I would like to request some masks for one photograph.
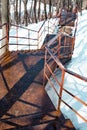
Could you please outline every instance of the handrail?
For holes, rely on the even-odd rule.
[[[3,26],[7,24],[8,23],[3,23],[5,24],[0,25],[0,28],[4,27]]]
[[[4,37],[0,39],[0,41],[1,41],[7,37],[5,35]]]
[[[60,70],[64,70],[65,69],[61,62],[60,61],[57,57],[57,56],[54,55],[50,49],[50,47],[49,49],[47,45],[44,47],[46,48],[50,55],[57,64],[59,67],[60,68],[62,69]]]
[[[38,31],[39,33],[40,31],[44,25],[45,24],[45,20]]]
[[[9,39],[11,40],[9,43],[10,47],[12,44],[12,42],[14,46],[15,44],[16,49],[17,48],[16,50],[19,50],[19,48],[17,47],[21,46],[22,48],[23,49],[22,45],[23,46],[26,46],[24,47],[29,46],[28,50],[29,49],[30,50],[31,45],[30,40],[35,41],[33,45],[32,46],[32,47],[36,46],[37,47],[36,41],[37,43],[38,39],[39,38],[35,38],[31,37],[30,32],[35,33],[37,33],[33,35],[37,35],[38,31],[31,29],[30,29],[26,27],[25,27],[18,25],[13,24],[9,25],[12,27],[12,26],[17,28],[15,28],[16,30],[16,34],[12,35],[13,34],[9,35]],[[25,37],[19,35],[19,31],[21,31],[18,29],[23,29],[27,31],[27,35],[26,33],[27,36],[23,36]],[[19,39],[26,40],[24,44],[24,42],[22,43],[21,41],[19,44]],[[14,44],[12,41],[11,39],[13,39],[11,38],[16,39],[16,43]],[[16,47],[16,45],[17,45],[17,46]]]
[[[18,27],[26,30],[30,30],[34,32],[38,32],[38,31],[31,29],[30,29],[26,27],[24,27],[20,25],[12,24],[11,22],[10,26]]]
[[[55,27],[58,26],[59,22],[59,19],[57,18],[53,19],[56,21],[53,23],[48,19],[48,25],[44,27],[46,27],[48,31],[48,35],[50,33],[53,33],[54,32],[53,27],[54,25]],[[50,26],[49,27],[49,25],[50,25]],[[51,27],[51,25],[52,25],[52,26]]]
[[[31,38],[24,37],[16,36],[10,36],[10,38],[17,38],[26,39],[37,40],[39,39]]]
[[[87,122],[87,119],[81,114],[68,104],[67,103],[66,101],[62,99],[63,90],[64,91],[67,93],[79,102],[85,106],[87,106],[87,103],[81,99],[77,96],[73,94],[69,91],[62,87],[64,86],[65,73],[67,73],[75,77],[76,78],[77,78],[85,82],[87,82],[87,78],[70,70],[66,69],[64,65],[63,65],[58,57],[59,56],[57,56],[51,51],[50,46],[50,44],[51,46],[53,42],[58,39],[58,37],[62,35],[62,33],[60,33],[56,36],[50,41],[48,43],[45,47],[45,59],[44,72],[44,76],[48,81],[51,87],[54,88],[54,90],[56,93],[59,99],[58,102],[58,110],[57,108],[58,112],[60,110],[61,102],[62,102],[67,106],[82,119],[86,122]],[[51,57],[53,60],[54,61],[61,71],[62,72],[61,81],[58,81],[58,80],[52,70],[52,69],[49,64],[48,61]],[[52,82],[51,81],[49,76],[47,76],[47,72],[48,74],[47,69],[49,72],[49,74],[50,72],[52,76],[60,90],[58,94],[58,92],[55,88]],[[48,54],[50,55],[48,58]],[[60,47],[59,50],[61,47],[60,45]]]
[[[20,26],[22,25],[17,25],[12,23],[9,25],[11,30],[11,28],[14,29],[15,33],[14,34],[10,34],[10,30],[9,32],[9,36],[8,37],[8,33],[7,32],[6,36],[0,39],[0,43],[3,39],[5,39],[9,37],[9,43],[8,46],[6,43],[6,45],[9,50],[10,51],[15,50],[19,50],[21,47],[23,50],[24,45],[26,48],[26,46],[30,46],[26,49],[32,50],[33,48],[38,49],[40,49],[43,44],[44,40],[43,37],[45,38],[48,33],[49,35],[49,28],[48,30],[44,29],[46,28],[45,23],[49,21],[50,20],[44,21],[43,22],[39,28],[39,30],[30,29],[26,27]],[[26,36],[21,36],[20,34],[20,30],[18,29],[21,29],[25,31],[25,30],[27,31]],[[56,22],[54,23],[55,22],[51,23],[52,25],[50,28],[52,27],[52,33],[53,31],[53,26],[56,26]],[[6,25],[6,29],[8,30],[8,24],[6,23],[1,26],[0,27],[4,27],[2,26]],[[4,45],[3,45],[0,49],[4,49],[2,48],[6,46]],[[35,38],[33,36],[34,34]],[[21,41],[19,40],[22,39]],[[24,42],[21,42],[22,41]],[[12,46],[14,47],[11,47]]]
[[[66,69],[65,68],[65,72],[66,72],[71,75],[76,77],[77,78],[78,78],[86,82],[87,82],[87,78],[76,73],[70,70]]]
[[[6,44],[2,46],[1,45],[0,49],[4,48],[7,44]]]

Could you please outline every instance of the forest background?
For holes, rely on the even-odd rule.
[[[82,6],[82,4],[87,0],[0,0],[0,23],[2,23],[3,15],[5,15],[5,14],[2,10],[2,5],[6,6],[3,8],[6,9],[7,9],[7,15],[9,16],[7,16],[9,23],[20,24],[24,24],[26,26],[30,23],[36,23],[40,21],[45,20],[48,18],[55,17],[59,13],[59,9],[61,8],[65,8],[66,10],[71,11],[72,9],[76,4],[77,3],[81,8]],[[87,5],[85,5],[85,8],[87,8]]]

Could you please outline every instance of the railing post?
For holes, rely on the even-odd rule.
[[[46,22],[45,20],[44,27],[44,38],[45,36],[46,30],[45,26]]]
[[[17,39],[17,52],[18,50],[18,26],[16,27]]]
[[[29,50],[30,52],[30,29],[28,29],[28,38]]]
[[[67,39],[65,35],[64,44],[64,54],[66,51],[66,46],[68,41],[67,40]]]
[[[39,49],[39,30],[38,32],[38,36],[37,40],[38,38],[37,43],[37,49]]]
[[[73,53],[75,42],[75,37],[73,37],[71,42],[72,44],[72,51]]]
[[[48,35],[49,33],[49,19],[48,21]]]
[[[62,70],[62,76],[60,89],[59,94],[58,107],[58,111],[60,111],[60,107],[62,95],[63,87],[65,74],[65,70]]]
[[[47,49],[45,47],[45,56],[44,67],[44,71],[43,82],[43,86],[45,86],[45,78],[46,80],[45,75],[46,67],[46,63],[47,53]]]
[[[7,42],[6,40],[7,46],[6,48],[8,52],[9,50],[9,26],[10,25],[6,24],[6,28],[7,40],[6,38]]]
[[[58,39],[58,59],[60,57],[60,53],[61,41],[61,36],[59,36]]]

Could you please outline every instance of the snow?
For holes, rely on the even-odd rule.
[[[55,33],[55,35],[58,31],[58,27],[59,21],[58,23],[59,19],[57,18],[50,18],[52,19],[47,19],[44,24],[44,21],[42,21],[38,23],[30,24],[26,27],[20,26],[20,24],[18,28],[16,25],[11,26],[9,33],[9,51],[24,50],[33,50],[40,49],[42,46],[45,38],[47,34],[51,34]],[[1,40],[2,36],[2,29],[0,29],[0,38]],[[1,43],[2,41],[0,40],[0,46],[1,48]],[[56,26],[56,30],[55,32],[55,28]]]
[[[44,26],[41,28],[41,27],[43,23],[44,23],[44,21],[42,21],[36,24],[36,23],[33,24],[29,24],[26,28],[24,26],[24,28],[13,26],[11,26],[9,34],[10,34],[9,41],[9,51],[24,50],[33,50],[40,49],[43,44],[44,40],[44,39],[48,33],[49,34],[55,33],[55,35],[58,31],[58,24],[59,19],[57,18],[51,18],[53,19],[48,19],[46,20]],[[28,0],[28,4],[27,5],[28,13],[31,8],[31,4],[33,9],[34,4],[34,1],[30,0]],[[13,21],[14,23],[14,14],[13,16],[14,11],[14,7],[11,3],[11,18]],[[44,13],[44,4],[42,3],[40,3],[41,10],[41,14]],[[22,1],[21,8],[22,6],[21,11],[21,16],[23,16],[24,9],[24,5]],[[1,39],[2,37],[2,29],[0,29],[0,48],[2,45],[1,46],[2,41]],[[56,7],[52,7],[52,12],[55,16],[54,12],[55,14]],[[46,8],[47,13],[49,13],[49,6],[47,3]],[[37,4],[36,8],[38,11],[38,1]],[[55,27],[57,27],[56,31],[55,32]],[[16,38],[18,37],[23,37],[21,38]],[[1,49],[0,51],[0,56],[1,54]],[[48,27],[49,25],[49,29]],[[40,31],[40,27],[41,29]],[[15,38],[12,38],[13,37]]]
[[[78,14],[78,22],[76,35],[74,51],[72,57],[71,61],[66,64],[68,65],[64,66],[69,70],[85,77],[87,77],[87,38],[86,40],[87,34],[87,10],[83,10],[82,15]],[[86,103],[86,105],[87,105],[87,82],[86,82],[74,77],[67,73],[65,73],[65,78],[63,87],[70,92],[76,97],[76,96]],[[65,117],[70,119],[74,125],[76,129],[77,130],[87,130],[87,123],[81,118],[77,115],[63,103],[61,101],[61,110]],[[83,104],[79,102],[74,98],[68,94],[64,91],[63,91],[62,95],[62,99],[73,108],[81,115],[87,120],[87,106],[83,106]],[[52,101],[56,109],[57,109],[58,105],[58,97],[57,95],[52,88],[49,87],[49,84],[46,85],[46,90]],[[58,80],[60,80],[61,74],[60,70],[59,70],[55,72],[56,77],[57,75]],[[58,87],[56,83],[52,77],[51,76],[51,80],[55,87],[57,91],[59,91]]]
[[[21,27],[20,25],[18,28],[14,26],[13,25],[10,29],[9,37],[10,35],[9,42],[10,43],[12,44],[10,46],[9,44],[9,49],[10,51],[17,50],[17,49],[20,50],[26,50],[30,49],[31,50],[40,49],[43,44],[45,38],[47,34],[53,34],[55,31],[55,27],[58,26],[59,21],[58,18],[50,18],[52,19],[47,19],[44,24],[44,21],[42,21],[38,23],[30,24],[25,28],[26,27],[22,28]],[[21,37],[27,37],[25,38],[13,38],[10,36]],[[14,45],[16,44],[18,43],[18,45]],[[39,42],[39,47],[38,45]],[[22,45],[19,44],[24,44]],[[29,45],[31,46],[28,46]]]
[[[77,30],[76,34],[75,45],[73,54],[72,59],[66,66],[66,68],[74,72],[83,76],[87,77],[87,39],[86,41],[87,33],[87,10],[83,10],[82,15],[82,17],[79,13],[78,22]],[[65,75],[64,86],[64,88],[72,93],[76,96],[77,96],[85,102],[87,103],[87,83],[81,80],[69,75],[67,72]],[[66,118],[70,118],[72,122],[77,130],[87,130],[87,123],[86,123],[63,103],[61,103],[61,110],[65,117]],[[62,98],[70,105],[82,115],[87,121],[87,106],[83,106],[80,102],[79,104],[76,99],[73,99],[68,93],[67,95],[65,91],[63,91],[63,95]],[[44,21],[43,21],[36,24],[29,24],[29,26],[25,29],[19,28],[18,30],[18,34],[21,38],[21,36],[25,37],[27,36],[28,38],[28,31],[25,30],[30,29],[32,29],[36,31],[37,32],[31,31],[29,32],[30,38],[38,39],[38,32]],[[42,45],[45,37],[47,33],[48,35],[48,31],[51,34],[56,33],[55,30],[55,28],[58,24],[58,19],[54,18],[55,19],[50,19],[50,23],[49,20],[49,19],[46,21],[42,29],[43,30],[44,28],[45,32],[42,36],[40,40],[40,44],[39,49]],[[58,107],[58,98],[56,94],[52,88],[51,89],[47,83],[46,90],[51,99],[53,103],[56,108]],[[18,39],[18,43],[21,44],[33,44],[33,42],[36,46],[38,41],[36,40],[30,40],[30,43],[28,43],[29,41],[25,39]],[[30,48],[26,46],[18,46],[19,51],[20,50],[27,49],[37,49],[37,45],[36,47],[32,46]],[[10,34],[12,37],[12,35],[16,36],[16,27],[12,27],[10,30]],[[15,50],[17,50],[17,46],[15,45],[10,45],[9,47],[10,51]],[[60,71],[56,71],[55,73],[59,80],[60,80],[61,75]],[[10,43],[11,43],[15,44],[17,41],[16,39],[10,38]],[[51,77],[51,80],[54,84],[58,92],[59,90],[55,82]],[[50,28],[52,27],[52,31],[50,30],[48,30],[48,23]],[[2,32],[0,29],[0,38],[1,40],[1,36]],[[51,26],[54,25],[51,23],[55,23],[55,26]],[[43,6],[40,8],[43,9]],[[0,40],[0,45],[1,45],[1,41]],[[57,21],[56,23],[54,22]],[[23,7],[22,8],[23,10]]]

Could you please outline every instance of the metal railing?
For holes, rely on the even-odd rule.
[[[33,37],[37,35],[38,31],[36,31],[32,29],[28,29],[28,28],[17,25],[11,24],[11,28],[9,34],[9,49],[10,51],[14,50],[18,51],[19,50],[27,50],[25,49],[30,50],[30,47],[33,46],[33,47],[36,46],[37,48],[37,44],[38,38],[37,37],[35,38]],[[33,41],[33,45],[30,41],[30,40]],[[12,33],[13,31],[13,35]],[[32,33],[32,37],[31,35]]]
[[[73,94],[71,94],[73,93],[64,88],[64,85],[65,75],[67,72],[70,76],[74,76],[74,78],[76,78],[83,81],[83,82],[87,82],[87,78],[78,74],[67,69],[65,67],[60,61],[61,56],[59,52],[58,55],[55,55],[50,48],[50,44],[51,46],[55,40],[58,39],[59,39],[59,47],[58,51],[60,51],[61,47],[62,48],[66,49],[66,45],[63,44],[63,47],[60,43],[60,40],[62,33],[60,33],[45,46],[45,58],[44,73],[44,79],[47,80],[50,86],[51,87],[53,88],[58,97],[58,106],[57,110],[60,111],[61,102],[62,102],[75,113],[77,114],[75,115],[77,115],[86,122],[87,122],[87,119],[74,108],[63,99],[63,92],[65,92],[78,102],[82,104],[82,105],[87,107],[87,103],[81,99],[77,96]],[[49,58],[50,59],[54,60],[52,61],[55,62],[56,66],[58,66],[60,71],[61,71],[61,79],[58,80],[58,79],[54,73],[52,69],[52,66],[50,66],[49,62]],[[56,89],[53,82],[51,80],[52,79],[54,79],[55,83],[56,82],[58,88],[58,92]],[[62,52],[62,59],[65,54],[65,51],[63,54]],[[72,47],[70,48],[74,48],[73,47],[73,41],[71,45]],[[71,51],[71,52],[70,56],[72,53],[73,49]],[[69,56],[67,52],[66,52],[67,54],[65,55]],[[50,78],[51,75],[52,76],[52,77],[50,80]],[[70,46],[70,45],[69,43],[69,48]],[[49,75],[50,72],[50,75]]]
[[[26,50],[31,50],[40,49],[43,44],[44,39],[47,33],[48,34],[49,34],[49,30],[51,29],[51,33],[53,33],[55,27],[58,22],[56,18],[54,23],[51,23],[51,27],[50,25],[49,22],[49,18],[47,21],[43,21],[40,25],[37,30],[35,29],[30,29],[26,27],[20,26],[21,25],[10,24],[10,28],[8,32],[8,24],[6,24],[6,23],[1,26],[0,27],[1,28],[3,28],[4,25],[7,31],[6,36],[5,35],[2,39],[2,35],[1,33],[0,46],[0,50],[1,50],[5,47],[7,46],[8,50],[11,51]],[[4,39],[7,41],[8,41],[9,44],[7,44],[7,42],[3,45],[2,42],[3,38]],[[50,26],[50,27],[48,27],[47,29],[46,25],[48,22],[48,26]],[[8,34],[9,31],[9,36]]]

